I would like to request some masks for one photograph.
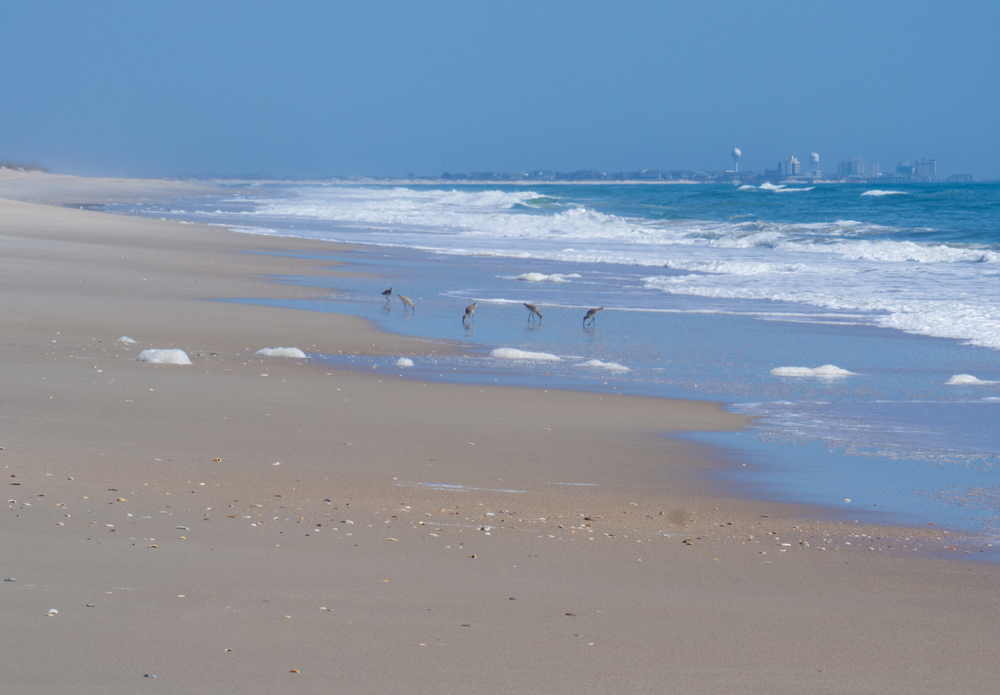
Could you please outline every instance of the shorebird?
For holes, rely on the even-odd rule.
[[[385,298],[386,302],[389,302],[393,291],[392,287],[389,288],[381,293],[384,298]]]
[[[404,305],[404,312],[407,306],[413,311],[415,312],[415,307],[412,301],[407,297],[401,294],[397,294],[397,296]]]
[[[528,318],[530,324],[536,315],[539,321],[541,320],[542,316],[541,312],[539,310],[534,304],[524,303],[524,306],[528,309],[529,313]]]
[[[591,320],[591,323],[593,326],[596,322],[596,314],[604,309],[601,307],[599,308],[593,308],[588,311],[585,316],[583,320],[583,325],[586,326],[588,319]]]
[[[477,306],[478,302],[474,301],[471,305],[467,306],[465,310],[465,313],[462,319],[464,325],[466,319],[472,318]]]

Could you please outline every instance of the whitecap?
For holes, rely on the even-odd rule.
[[[139,342],[124,335],[118,338],[116,342],[129,344],[133,344]]]
[[[569,282],[568,278],[580,278],[580,274],[571,274],[567,275],[557,274],[552,274],[548,275],[535,272],[531,272],[507,278],[520,281],[531,282],[545,282],[562,283]]]
[[[542,361],[561,361],[559,357],[555,355],[547,353],[525,351],[513,348],[496,348],[490,354],[491,357],[501,359],[523,360]]]
[[[414,367],[414,362],[410,358],[401,357],[395,362],[396,366],[403,367]]]
[[[888,190],[884,190],[875,189],[866,191],[861,194],[863,196],[871,196],[878,197],[890,195],[907,195],[908,193],[904,191]]]
[[[966,374],[953,375],[946,383],[946,385],[994,385],[1000,383],[997,381],[993,381],[981,380],[972,375]]]
[[[259,350],[254,354],[265,356],[287,357],[294,358],[306,358],[307,356],[300,348],[279,347],[277,348],[264,348]]]
[[[854,373],[844,369],[839,368],[833,365],[825,365],[817,368],[799,367],[780,367],[772,369],[770,373],[775,376],[798,377],[811,377],[830,378],[843,377],[854,375]]]
[[[187,354],[182,349],[144,349],[137,358],[137,361],[164,364],[191,365],[192,363]]]
[[[604,362],[593,358],[592,360],[574,365],[574,367],[586,367],[602,369],[612,372],[621,372],[630,371],[630,368],[620,364],[612,362]]]

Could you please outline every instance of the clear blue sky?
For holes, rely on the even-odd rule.
[[[859,154],[891,171],[901,159],[938,158],[940,172],[1000,178],[1000,3],[923,0],[863,2],[594,2],[355,1],[103,2],[11,0],[0,16],[0,159],[32,160],[64,173],[116,175],[271,175],[287,177],[430,174],[449,171],[556,169],[633,170],[643,168],[729,169],[731,148],[742,148],[741,170],[763,170],[792,153],[804,162],[814,150],[826,171]]]

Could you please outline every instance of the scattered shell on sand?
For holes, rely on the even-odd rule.
[[[58,614],[58,610],[54,608],[52,608],[46,613],[46,617],[53,617],[57,615]]]
[[[128,500],[125,498],[120,497],[115,501],[121,502],[125,502]]]

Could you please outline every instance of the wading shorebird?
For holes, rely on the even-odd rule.
[[[596,314],[604,309],[601,307],[599,308],[593,308],[588,311],[585,316],[583,320],[583,325],[586,326],[588,320],[590,320],[593,326],[596,322]]]
[[[385,298],[386,302],[389,302],[393,291],[392,287],[389,288],[381,293],[384,298]]]
[[[404,305],[404,313],[407,306],[413,311],[415,312],[415,307],[412,301],[407,297],[401,294],[397,294],[397,296]]]
[[[465,320],[472,318],[477,306],[478,302],[474,301],[471,305],[467,306],[465,310],[465,313],[462,319],[463,324],[467,321]]]
[[[529,324],[533,321],[535,316],[537,316],[540,322],[542,315],[538,308],[534,305],[529,303],[524,303],[524,306],[528,309],[529,313],[528,318]]]

